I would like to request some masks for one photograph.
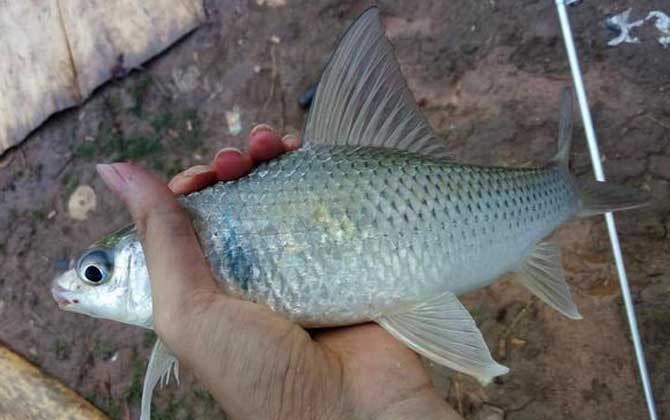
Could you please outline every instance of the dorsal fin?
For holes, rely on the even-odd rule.
[[[446,158],[446,144],[435,134],[419,110],[396,61],[390,44],[386,38],[377,7],[372,7],[359,17],[347,31],[330,59],[321,77],[306,125],[304,138],[307,143],[384,147],[424,154],[436,158]]]

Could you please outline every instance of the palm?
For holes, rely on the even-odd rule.
[[[403,345],[375,324],[369,324],[313,331],[311,336],[303,329],[260,305],[231,299],[220,293],[215,293],[194,304],[202,309],[193,314],[196,319],[191,328],[181,328],[175,325],[179,332],[163,331],[161,335],[167,343],[193,371],[198,378],[231,413],[238,413],[238,418],[363,418],[367,419],[388,418],[431,418],[430,413],[447,411],[447,418],[460,418],[452,411],[446,410],[433,391],[431,382],[417,355]],[[249,406],[249,400],[265,402],[259,406]],[[221,321],[230,317],[231,311],[235,313],[231,323]],[[426,415],[418,415],[417,411],[425,410]]]
[[[351,384],[360,403],[368,404],[371,412],[381,412],[394,403],[393,398],[399,395],[409,395],[420,392],[431,386],[431,382],[423,367],[419,357],[376,324],[360,325],[320,331],[312,336],[316,344],[328,348],[340,357],[344,370],[345,380]]]

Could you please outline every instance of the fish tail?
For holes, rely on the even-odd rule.
[[[579,209],[577,215],[579,217],[585,217],[617,211],[632,209],[642,207],[648,205],[650,201],[650,197],[647,193],[628,187],[605,182],[591,180],[578,182]]]
[[[559,123],[558,150],[552,161],[558,165],[567,168],[569,164],[569,159],[571,146],[573,126],[573,122],[572,118],[573,112],[572,108],[573,104],[572,92],[570,88],[564,87],[561,92],[560,112]]]
[[[579,204],[577,217],[586,217],[616,211],[626,210],[645,206],[649,204],[650,198],[646,193],[635,189],[606,182],[599,182],[594,180],[584,181],[575,181]],[[573,113],[573,103],[572,92],[570,88],[566,87],[561,90],[561,103],[559,122],[558,151],[552,160],[555,164],[568,170],[573,127],[572,117]]]

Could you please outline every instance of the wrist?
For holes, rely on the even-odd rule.
[[[350,403],[343,405],[347,414],[337,418],[363,420],[405,420],[410,418],[420,420],[464,420],[443,398],[438,395],[432,384],[399,393],[389,392],[388,388],[379,401],[375,398],[357,398],[349,399]]]
[[[432,386],[426,387],[404,396],[392,402],[371,418],[373,420],[402,420],[410,418],[420,420],[462,420],[462,417],[438,395],[434,388]]]

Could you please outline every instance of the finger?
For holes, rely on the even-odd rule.
[[[249,143],[254,145],[254,149],[260,149],[259,160],[262,160],[267,154],[271,155],[273,151],[277,153],[277,149],[281,149],[277,145],[276,139],[278,136],[272,127],[266,124],[259,124],[252,128],[249,137]],[[279,140],[281,141],[283,147],[283,151],[279,151],[280,154],[284,152],[294,151],[300,147],[301,143],[300,139],[296,136],[292,134],[288,134]],[[267,139],[266,134],[258,135],[263,132],[270,133],[272,138],[270,142],[266,142]],[[275,149],[267,151],[268,147]],[[255,153],[252,158],[256,157]]]
[[[145,170],[128,163],[118,163],[109,165],[97,165],[98,172],[108,187],[122,199],[130,212],[140,235],[151,280],[154,317],[154,321],[158,327],[159,322],[170,322],[172,314],[181,314],[188,308],[187,303],[196,292],[216,290],[216,286],[195,234],[189,217],[177,201],[174,195],[162,180]]]
[[[176,175],[169,181],[168,186],[175,195],[185,194],[196,191],[213,184],[217,181],[217,176],[215,170],[205,165],[196,165]]]
[[[273,159],[286,151],[285,147],[280,136],[270,127],[264,124],[262,124],[255,127],[252,130],[249,137],[249,154],[255,163],[261,162]]]
[[[248,174],[251,170],[253,163],[249,155],[233,148],[226,148],[221,150],[216,154],[211,166],[215,173],[218,180],[225,181],[231,181],[242,177]]]

